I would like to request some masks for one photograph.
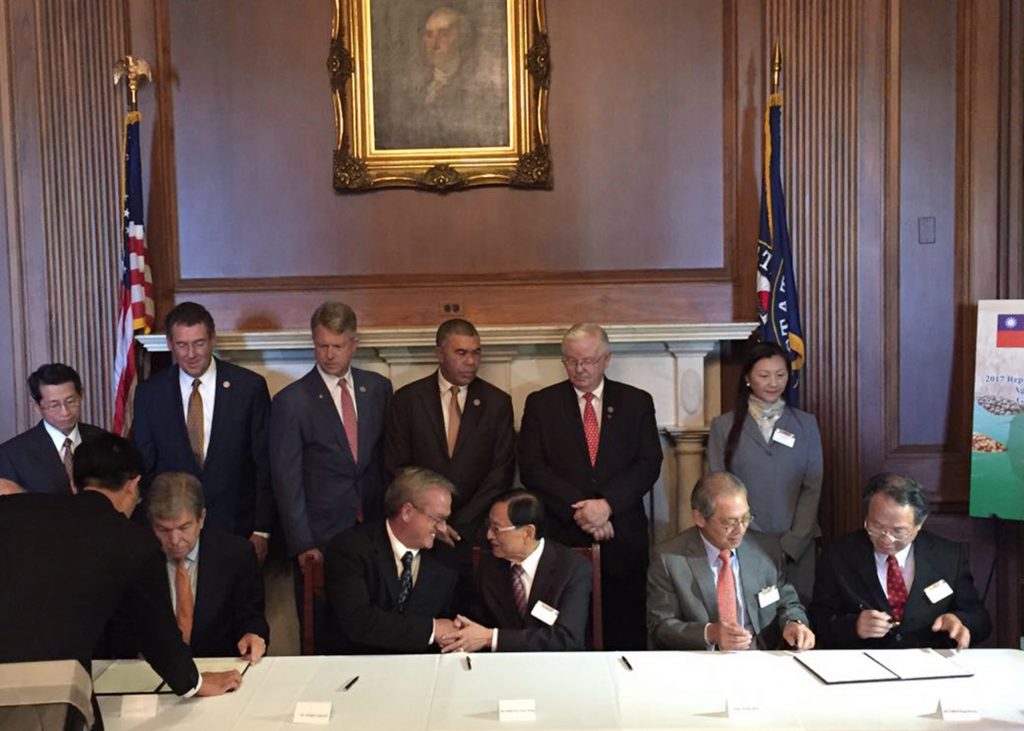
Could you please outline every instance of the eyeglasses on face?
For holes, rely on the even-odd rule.
[[[732,531],[741,527],[746,529],[756,517],[751,513],[749,512],[739,518],[727,519],[715,518],[715,522],[722,528],[728,531]]]
[[[581,368],[588,369],[595,367],[604,360],[604,355],[596,358],[578,359],[567,356],[563,356],[561,359],[564,365],[571,369]]]
[[[911,537],[915,528],[901,527],[890,529],[885,528],[877,524],[865,521],[864,527],[869,536],[873,538],[877,538],[888,537],[891,541],[901,542],[906,540]]]
[[[62,401],[53,401],[39,404],[40,409],[45,412],[52,412],[64,409],[71,410],[77,407],[81,400],[80,396],[76,395],[67,398]]]
[[[436,516],[419,507],[414,504],[410,503],[410,505],[413,509],[422,514],[431,520],[432,520],[435,526],[439,526],[447,524],[448,516]]]
[[[507,525],[498,525],[486,520],[485,525],[486,530],[495,534],[516,530],[525,526]]]

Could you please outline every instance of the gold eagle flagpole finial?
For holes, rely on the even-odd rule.
[[[137,111],[137,91],[142,79],[152,81],[152,73],[148,61],[128,55],[115,62],[113,69],[113,78],[115,86],[120,83],[122,78],[127,78],[129,97],[129,111]]]
[[[772,92],[773,94],[778,92],[782,63],[781,47],[778,39],[775,39],[772,68]]]

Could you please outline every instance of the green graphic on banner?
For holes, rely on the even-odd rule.
[[[971,482],[970,515],[976,517],[998,516],[1002,518],[1024,520],[1024,300],[986,300],[979,302],[971,448]]]

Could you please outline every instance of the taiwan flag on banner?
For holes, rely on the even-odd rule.
[[[1024,347],[1024,314],[1001,314],[998,316],[996,342],[996,347],[1000,348],[1009,347]]]

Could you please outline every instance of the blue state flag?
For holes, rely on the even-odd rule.
[[[787,402],[795,406],[799,406],[800,384],[800,372],[805,362],[806,352],[801,323],[782,183],[781,168],[781,93],[774,93],[769,96],[765,115],[763,188],[758,245],[757,288],[761,341],[777,343],[789,353],[794,371],[787,390]]]

